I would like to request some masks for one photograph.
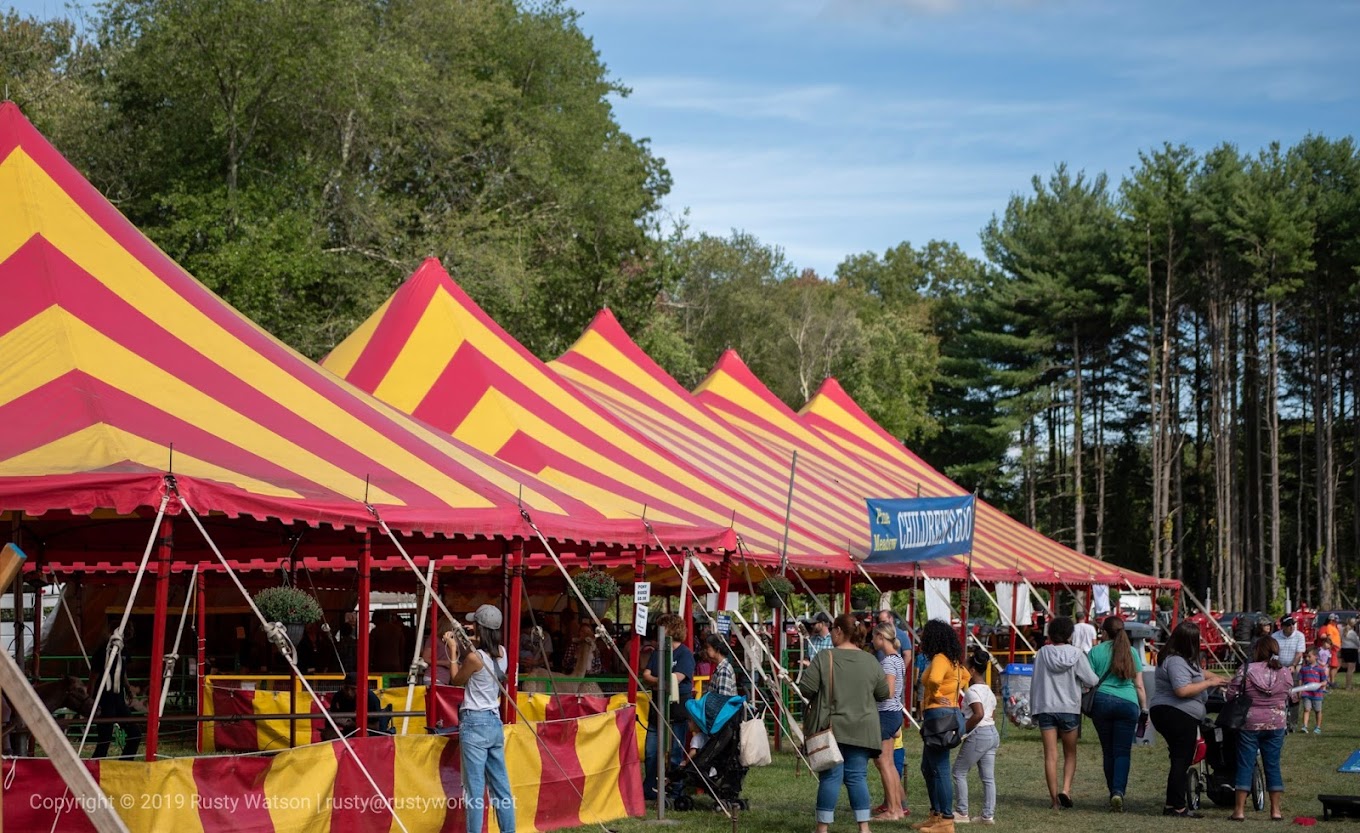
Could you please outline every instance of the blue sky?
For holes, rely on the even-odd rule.
[[[667,208],[678,217],[687,208],[691,228],[721,234],[739,227],[784,248],[794,263],[829,275],[847,254],[942,238],[980,254],[978,232],[1035,173],[1047,175],[1060,160],[1075,169],[1108,172],[1115,182],[1136,163],[1138,152],[1168,141],[1206,150],[1226,140],[1252,153],[1274,140],[1290,145],[1311,131],[1335,137],[1360,133],[1360,3],[971,0],[687,0],[576,0],[583,30],[592,36],[613,76],[634,90],[616,105],[619,122],[634,136],[649,137],[676,180]]]
[[[738,227],[784,249],[795,264],[829,275],[848,253],[884,250],[903,241],[952,240],[979,254],[978,230],[1037,174],[1045,175],[1061,160],[1074,169],[1108,172],[1115,181],[1137,162],[1137,152],[1170,141],[1206,150],[1225,140],[1253,153],[1275,139],[1289,146],[1310,131],[1336,137],[1360,133],[1360,2],[1305,2],[1109,0],[570,0],[614,77],[634,90],[616,104],[619,121],[631,135],[649,138],[675,177],[666,211],[695,229],[723,235]],[[28,13],[62,13],[66,0],[0,1]]]

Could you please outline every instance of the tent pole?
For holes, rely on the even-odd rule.
[[[911,634],[915,644],[915,652],[919,653],[920,649],[919,640],[916,629],[916,614],[917,594],[919,582],[919,562],[913,562],[913,580],[908,602],[908,626],[906,630]],[[915,682],[915,664],[913,663],[907,668],[906,691],[906,710],[909,714],[914,706]]]
[[[774,644],[774,651],[775,663],[779,668],[783,668],[783,625],[782,608],[776,607],[770,613],[770,622],[775,631],[771,635],[771,640]],[[774,751],[782,750],[782,730],[778,720],[774,720]],[[783,705],[783,690],[785,690],[785,682],[778,678],[775,683],[778,687],[779,704]]]
[[[371,583],[372,529],[365,527],[358,567],[358,617],[356,637],[356,668],[357,686],[355,711],[356,710],[357,737],[368,737],[368,679],[370,667],[369,634],[371,615],[370,607]]]
[[[731,565],[730,552],[726,552],[719,567],[718,584],[718,593],[719,597],[715,610],[724,610],[727,606],[727,597],[730,591],[731,577]]]
[[[34,591],[35,599],[33,625],[33,652],[32,678],[36,683],[41,682],[41,663],[43,604],[43,591],[44,587],[41,576],[40,552],[39,558],[35,560],[34,574],[35,578]],[[15,621],[22,627],[21,611],[16,611]]]
[[[637,632],[637,605],[635,600],[633,610],[634,621],[629,642],[629,666],[636,673],[640,673],[641,642],[646,634]],[[634,595],[636,599],[636,584],[643,582],[645,577],[647,547],[645,544],[636,551],[634,566]],[[634,674],[630,674],[628,682],[628,702],[633,705],[637,704],[639,686]]]
[[[1011,628],[1009,644],[1009,663],[1014,665],[1016,657],[1016,642],[1018,631],[1018,626],[1015,620],[1017,613],[1017,609],[1019,590],[1019,581],[1012,582],[1011,593],[1011,605],[1010,620]]]
[[[197,710],[199,717],[205,713],[206,678],[206,570],[200,570],[197,578],[195,590],[196,637],[197,647],[196,661],[197,679]],[[203,748],[204,734],[207,724],[200,722],[197,727],[197,751],[202,754]]]
[[[160,718],[160,709],[154,707],[155,701],[163,689],[165,667],[164,663],[168,599],[170,559],[173,546],[173,518],[168,514],[162,518],[159,538],[157,544],[154,614],[151,653],[150,683],[148,690],[153,706],[148,710],[145,755],[146,762],[155,762],[159,738]],[[122,680],[116,680],[113,684],[121,690]]]
[[[436,703],[438,679],[441,670],[438,661],[438,646],[441,641],[440,624],[438,613],[439,575],[437,567],[430,577],[431,591],[431,602],[429,615],[430,629],[429,672],[425,702],[427,727],[435,727]],[[517,659],[518,651],[517,646],[507,650],[507,655],[512,655]]]
[[[843,577],[842,584],[842,591],[844,599],[844,611],[847,613],[853,613],[853,608],[851,599],[852,595],[851,589],[852,585],[853,574],[848,573]]]
[[[510,579],[507,610],[508,620],[506,631],[506,653],[507,657],[506,692],[507,701],[504,711],[504,722],[510,724],[516,723],[516,710],[510,702],[517,698],[517,680],[522,609],[522,602],[524,595],[525,553],[523,540],[518,551],[511,553],[508,544],[502,545],[509,563]]]

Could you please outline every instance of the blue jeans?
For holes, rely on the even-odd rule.
[[[643,783],[644,798],[649,800],[657,797],[659,733],[654,722],[650,722],[645,736],[644,761],[645,772]],[[677,721],[670,724],[672,744],[668,762],[668,771],[673,779],[670,794],[674,795],[679,793],[683,787],[683,780],[673,777],[684,759],[683,742],[688,725],[687,721]]]
[[[923,747],[921,770],[925,783],[932,811],[949,818],[953,818],[954,792],[949,749]],[[935,716],[955,713],[958,709],[948,708],[927,709],[923,714],[923,723]]]
[[[1267,792],[1283,792],[1284,787],[1280,763],[1285,734],[1284,728],[1275,730],[1245,731],[1240,732],[1239,737],[1235,786],[1237,790],[1249,791],[1258,751],[1263,761]]]
[[[879,751],[856,746],[840,745],[840,750],[844,759],[843,764],[817,774],[819,779],[816,804],[816,822],[830,824],[834,822],[834,814],[842,783],[845,787],[857,822],[869,822],[871,815],[870,798],[866,775],[870,755]]]
[[[1098,691],[1094,699],[1094,706],[1091,718],[1100,741],[1103,754],[1104,774],[1109,794],[1122,796],[1126,794],[1131,760],[1131,747],[1141,713],[1139,705],[1126,699]]]
[[[468,833],[479,833],[483,830],[486,807],[486,790],[490,787],[491,801],[500,830],[506,833],[515,833],[515,810],[506,767],[504,744],[504,730],[498,713],[493,711],[465,711],[460,713],[459,733],[466,826]]]

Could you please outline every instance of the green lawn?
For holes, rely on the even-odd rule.
[[[1252,826],[1280,828],[1267,822],[1268,812],[1248,812],[1248,825],[1229,825],[1228,810],[1215,807],[1205,796],[1202,820],[1174,821],[1161,816],[1167,765],[1165,745],[1134,749],[1126,812],[1123,816],[1108,813],[1098,740],[1088,721],[1079,746],[1079,761],[1073,796],[1077,807],[1064,811],[1051,811],[1042,771],[1042,749],[1037,730],[1023,731],[1008,725],[998,759],[998,829],[1050,830],[1062,825],[1110,833],[1138,833],[1161,829],[1166,825],[1230,831]],[[1287,821],[1297,816],[1322,816],[1316,796],[1321,793],[1360,794],[1360,776],[1335,772],[1337,768],[1360,744],[1360,690],[1331,692],[1326,701],[1324,735],[1288,735],[1284,749],[1283,766],[1286,788],[1283,811]],[[777,755],[774,765],[749,772],[744,793],[752,807],[739,818],[740,831],[806,831],[812,829],[816,781],[792,754]],[[668,819],[678,820],[665,828],[680,831],[732,831],[731,821],[722,813],[701,809],[686,813],[667,812]],[[913,814],[908,821],[918,820],[929,808],[919,772],[919,738],[908,738],[908,798]],[[657,828],[655,807],[649,804],[649,818],[609,823],[611,830],[634,831]],[[833,830],[854,830],[852,816],[843,793]],[[970,806],[980,809],[981,787],[975,772],[970,782]],[[876,805],[881,797],[878,778],[871,765],[869,780]],[[906,822],[887,822],[874,827],[906,831]],[[701,808],[711,808],[711,802],[699,798]]]

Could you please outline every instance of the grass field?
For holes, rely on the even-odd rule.
[[[1152,748],[1134,748],[1126,813],[1114,816],[1107,809],[1099,743],[1088,720],[1079,745],[1079,760],[1073,795],[1075,809],[1051,811],[1042,771],[1042,749],[1038,731],[1007,727],[997,762],[998,795],[997,826],[989,829],[1036,830],[1076,829],[1106,833],[1144,833],[1169,826],[1232,831],[1253,827],[1280,828],[1283,824],[1268,822],[1268,812],[1248,812],[1247,825],[1227,823],[1228,809],[1217,808],[1205,796],[1202,820],[1174,820],[1161,816],[1167,769],[1166,747],[1159,740]],[[1323,735],[1288,735],[1282,756],[1286,788],[1283,810],[1287,823],[1297,816],[1321,817],[1320,793],[1360,794],[1360,775],[1337,773],[1336,768],[1360,745],[1360,690],[1332,692],[1326,699]],[[792,754],[782,754],[768,767],[750,771],[743,790],[752,808],[739,816],[737,829],[747,832],[812,830],[816,780]],[[712,803],[700,797],[697,810],[685,813],[668,812],[665,825],[657,823],[654,805],[648,804],[649,817],[609,823],[613,830],[732,831],[732,823],[724,814],[710,810]],[[929,810],[919,771],[920,740],[910,735],[907,746],[908,796],[913,815],[905,821],[875,824],[875,829],[902,830]],[[833,830],[854,830],[853,818],[843,792]],[[980,809],[981,787],[975,772],[970,780],[970,806]],[[869,780],[875,806],[881,798],[877,775],[871,766]]]

